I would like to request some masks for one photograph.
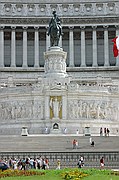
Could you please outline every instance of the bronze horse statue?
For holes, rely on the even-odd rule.
[[[48,32],[47,35],[48,33],[48,37],[50,34],[50,40],[51,46],[58,46],[59,44],[60,35],[62,35],[62,29],[60,24],[60,20],[58,16],[57,18],[56,11],[53,11],[53,13],[54,17],[50,20]]]

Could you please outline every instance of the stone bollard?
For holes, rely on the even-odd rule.
[[[22,127],[22,130],[21,135],[24,136],[28,136],[28,134],[27,127]]]

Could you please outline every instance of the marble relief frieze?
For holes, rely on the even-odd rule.
[[[43,17],[52,15],[52,11],[55,9],[60,16],[101,16],[114,15],[119,14],[119,2],[115,1],[110,2],[106,3],[101,2],[95,3],[97,2],[90,3],[92,2],[86,3],[87,2],[78,3],[74,3],[54,4],[56,3],[50,4],[45,4],[21,3],[8,3],[10,2],[2,3],[0,5],[0,16],[14,16],[30,16],[28,17],[37,16],[43,16]]]
[[[32,100],[25,100],[27,101],[23,100],[22,101],[18,100],[20,101],[8,101],[0,102],[0,119],[3,120],[22,119],[20,118],[24,119],[37,118],[43,119],[43,103],[41,101],[37,101],[33,102]]]
[[[68,100],[68,107],[69,117],[71,119],[92,119],[94,120],[99,119],[111,121],[113,120],[114,121],[118,120],[118,104],[116,102],[99,100],[86,100],[78,99]]]

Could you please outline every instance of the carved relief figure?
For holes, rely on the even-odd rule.
[[[74,119],[86,118],[87,119],[98,119],[113,120],[117,120],[118,118],[118,114],[117,105],[115,103],[103,101],[90,101],[76,100],[72,100],[72,101],[68,103],[69,107],[69,118]]]

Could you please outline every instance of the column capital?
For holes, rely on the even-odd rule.
[[[108,25],[104,25],[103,27],[106,31],[107,30],[109,26]]]
[[[0,30],[3,30],[5,27],[6,26],[0,26]]]
[[[28,28],[28,26],[22,26],[23,30],[27,30]]]
[[[115,28],[118,29],[119,29],[119,25],[115,25]]]
[[[74,29],[74,26],[69,26],[69,29],[72,30]]]
[[[95,25],[91,27],[93,28],[91,29],[96,30],[97,28],[97,26]]]
[[[11,26],[11,29],[14,30],[16,29],[16,26]]]
[[[80,29],[83,30],[85,29],[85,26],[80,26]]]
[[[34,26],[35,31],[36,30],[39,30],[39,26]]]

